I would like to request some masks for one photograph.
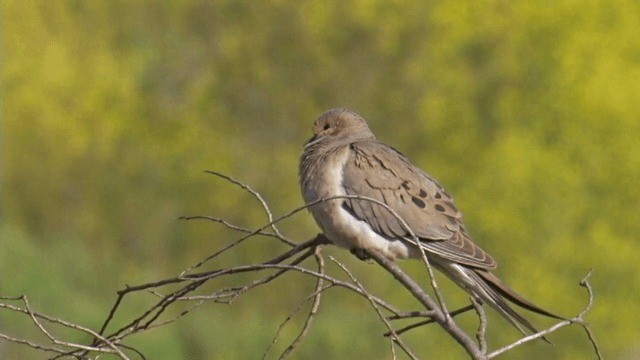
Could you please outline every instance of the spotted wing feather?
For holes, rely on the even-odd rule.
[[[360,199],[346,199],[343,206],[359,219],[365,221],[378,233],[391,240],[411,240],[411,233],[418,237],[423,248],[446,259],[470,266],[487,269],[493,268],[497,265],[490,256],[470,240],[461,222],[462,215],[455,206],[451,197],[436,181],[410,163],[406,157],[391,147],[372,139],[350,144],[350,154],[343,171],[343,186],[347,195],[374,199],[387,205],[404,221],[411,231],[389,210],[374,202]]]

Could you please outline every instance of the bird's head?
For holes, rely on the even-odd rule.
[[[321,141],[329,141],[341,143],[366,139],[373,139],[374,135],[370,130],[364,118],[349,109],[339,108],[327,111],[318,117],[314,124],[313,129],[314,136],[309,141],[307,145]]]

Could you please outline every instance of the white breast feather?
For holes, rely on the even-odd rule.
[[[365,222],[356,218],[341,206],[345,199],[338,199],[333,201],[328,201],[311,207],[311,212],[323,229],[325,234],[335,245],[349,249],[358,248],[377,250],[390,259],[401,258],[408,258],[410,254],[409,246],[400,240],[391,241],[378,234]],[[322,175],[317,188],[313,189],[313,194],[306,194],[310,197],[315,197],[315,199],[307,199],[308,202],[321,198],[327,198],[346,195],[346,191],[342,185],[343,171],[344,166],[349,156],[349,148],[345,148],[344,151],[335,154],[333,162],[326,164],[325,168],[321,170]]]

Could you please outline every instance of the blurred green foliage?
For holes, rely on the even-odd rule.
[[[0,10],[2,53],[1,123],[0,296],[29,295],[33,308],[95,328],[105,316],[118,288],[171,276],[234,239],[234,235],[210,224],[177,222],[179,215],[211,214],[251,228],[267,221],[253,198],[201,170],[214,169],[243,180],[262,193],[278,216],[302,204],[297,182],[297,160],[315,117],[328,108],[345,106],[362,113],[380,139],[393,145],[438,179],[454,195],[476,240],[500,261],[499,274],[529,298],[556,312],[574,316],[585,303],[585,293],[576,283],[593,267],[596,305],[589,317],[607,359],[639,358],[640,313],[636,310],[640,292],[640,274],[634,264],[640,251],[640,24],[640,4],[636,1],[425,1],[271,2],[243,1],[42,1],[30,2],[3,0]],[[260,358],[275,334],[279,324],[314,285],[306,278],[293,275],[288,283],[280,281],[229,306],[207,306],[174,325],[134,338],[152,359]],[[294,358],[390,358],[389,345],[380,335],[384,330],[364,300],[335,290],[327,295],[316,324]],[[561,359],[594,358],[582,330],[569,328],[550,336],[556,346],[530,343],[503,357],[517,359]],[[410,333],[408,341],[423,358],[461,358],[465,354],[436,327]],[[370,265],[359,262],[346,253],[328,248],[379,294],[402,302],[393,281]],[[240,247],[228,264],[260,261],[282,250],[267,242]],[[288,235],[302,242],[318,230],[306,213],[281,224]],[[25,337],[36,337],[37,330],[22,319],[0,312],[0,330]],[[518,334],[491,314],[490,340],[493,347],[515,340]],[[0,341],[0,359],[38,358],[44,354]],[[303,319],[299,314],[270,354],[275,357],[294,336]],[[461,305],[466,297],[445,282],[445,295]],[[128,314],[138,314],[145,304],[131,305]],[[460,320],[472,329],[473,315]]]

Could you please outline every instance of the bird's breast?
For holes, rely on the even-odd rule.
[[[311,205],[309,209],[314,218],[325,234],[335,245],[349,249],[357,248],[374,249],[391,259],[409,257],[409,248],[402,241],[392,241],[375,232],[368,223],[355,217],[342,206],[346,199],[338,197],[347,195],[343,185],[343,172],[346,162],[350,160],[350,149],[347,145],[331,152],[326,152],[321,156],[315,157],[311,154],[304,154],[301,171],[301,182],[303,195],[306,203],[310,204],[322,200],[326,200],[319,203]]]

